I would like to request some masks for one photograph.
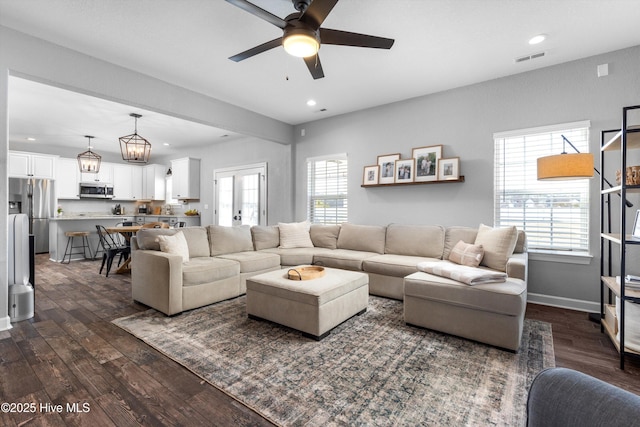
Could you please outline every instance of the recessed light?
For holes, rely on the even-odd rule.
[[[316,101],[312,99],[311,99],[309,100],[308,100],[306,104],[311,107],[316,105]]]
[[[36,138],[31,137],[27,137],[26,140],[29,141],[36,141]]]
[[[540,34],[531,38],[528,43],[531,45],[533,45],[538,44],[542,42],[546,39],[546,35],[544,34]]]
[[[162,144],[165,146],[170,146],[170,144],[165,142],[165,143]]]

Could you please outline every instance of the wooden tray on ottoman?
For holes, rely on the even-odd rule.
[[[307,266],[303,267],[300,267],[289,269],[287,275],[288,279],[293,280],[310,280],[318,278],[324,276],[325,272],[324,267],[318,266]]]

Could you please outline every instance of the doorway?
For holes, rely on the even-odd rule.
[[[214,170],[214,199],[215,203],[214,224],[225,226],[246,225],[267,225],[267,163],[255,164]]]

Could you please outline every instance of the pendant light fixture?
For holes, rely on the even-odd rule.
[[[79,154],[77,157],[79,168],[81,173],[98,173],[100,169],[101,160],[101,156],[91,151],[91,140],[95,136],[85,135],[86,138],[88,138],[88,150]]]
[[[125,160],[131,163],[147,163],[149,160],[151,149],[151,145],[149,141],[137,134],[137,119],[142,117],[140,114],[132,113],[129,115],[135,119],[135,130],[133,134],[125,136],[119,138],[121,151],[123,160]]]

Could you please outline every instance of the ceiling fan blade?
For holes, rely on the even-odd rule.
[[[340,45],[362,47],[371,48],[390,49],[393,45],[395,40],[392,39],[374,36],[331,29],[321,28],[320,31],[320,38],[322,44]]]
[[[334,7],[337,4],[338,0],[313,0],[306,10],[299,19],[307,24],[312,26],[314,29],[318,29],[322,24]]]
[[[319,56],[316,53],[316,55],[304,58],[303,58],[313,78],[316,79],[324,78],[324,75],[322,67]]]
[[[245,0],[226,0],[227,2],[248,12],[253,15],[274,25],[282,29],[286,27],[287,23],[279,17]]]
[[[246,59],[276,47],[281,46],[282,42],[282,37],[272,40],[250,49],[230,57],[229,59],[236,62],[239,62]]]

